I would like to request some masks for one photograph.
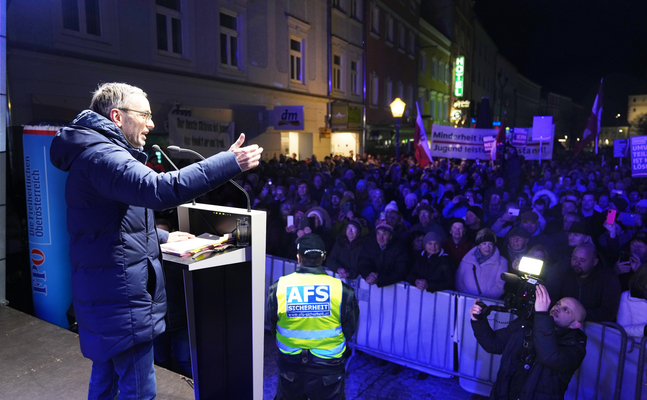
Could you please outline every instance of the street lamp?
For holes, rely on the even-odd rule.
[[[404,112],[406,104],[400,98],[396,98],[390,105],[391,110],[392,114],[396,121],[396,162],[400,161],[399,160],[399,129],[400,119]]]

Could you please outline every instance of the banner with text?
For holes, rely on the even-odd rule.
[[[172,114],[168,114],[169,134],[169,144],[193,150],[207,157],[214,155],[222,151],[228,150],[232,143],[234,132],[234,123],[220,122]],[[196,158],[189,154],[178,153],[173,155],[173,158]]]
[[[486,129],[460,128],[448,126],[437,125],[433,125],[431,137],[431,152],[433,157],[490,160],[490,153],[486,149],[490,141],[489,137],[496,137],[498,129]],[[540,146],[539,142],[531,140],[532,134],[532,128],[522,128],[526,133],[527,141],[525,147],[517,147],[518,154],[524,156],[526,160],[539,160]],[[541,155],[542,160],[548,160],[552,159],[554,137],[549,141],[542,142]]]
[[[631,148],[630,150],[631,154],[632,177],[647,177],[647,136],[639,136],[637,137],[631,137]]]
[[[51,164],[49,155],[52,141],[59,127],[41,126],[25,126],[23,132],[23,148],[27,217],[27,224],[29,244],[30,272],[34,312],[35,316],[64,328],[70,327],[66,313],[72,301],[70,276],[71,268],[69,257],[69,235],[67,229],[65,193],[65,185],[68,174],[56,168]]]

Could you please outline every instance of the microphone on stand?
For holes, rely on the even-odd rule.
[[[152,147],[154,150],[160,152],[171,165],[173,166],[175,170],[179,171],[179,169],[171,160],[162,150],[157,144],[154,144]]]
[[[177,171],[179,171],[179,169],[171,160],[161,149],[157,144],[154,144],[152,147],[155,151],[159,151],[165,158],[174,168]],[[196,206],[196,202],[194,198],[192,201],[192,205]]]
[[[167,150],[173,153],[189,153],[197,156],[204,161],[206,159],[199,153],[191,149],[187,149],[176,146],[167,146]],[[247,212],[251,212],[251,204],[249,196],[245,189],[238,184],[232,179],[228,180],[230,182],[244,193],[246,197],[247,203]]]

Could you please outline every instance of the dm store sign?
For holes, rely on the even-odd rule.
[[[303,318],[326,317],[331,315],[330,289],[330,285],[307,285],[303,286],[287,286],[287,300],[286,309],[288,318]]]

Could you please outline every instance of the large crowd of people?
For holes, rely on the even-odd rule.
[[[634,336],[645,332],[647,301],[647,217],[647,185],[642,180],[632,179],[630,167],[605,164],[600,158],[584,157],[538,162],[524,160],[511,150],[501,163],[441,159],[421,168],[412,156],[397,161],[363,155],[353,158],[339,156],[299,160],[281,155],[238,178],[251,197],[253,208],[268,211],[267,254],[296,260],[296,239],[312,231],[324,240],[329,256],[324,264],[343,278],[361,277],[368,283],[382,287],[405,281],[419,289],[429,291],[454,290],[489,298],[503,298],[506,288],[500,276],[502,272],[518,273],[519,260],[525,256],[541,259],[544,263],[540,276],[553,300],[572,296],[585,306],[587,321],[618,321]],[[207,203],[240,206],[236,191],[222,190],[213,192],[198,200]]]

